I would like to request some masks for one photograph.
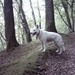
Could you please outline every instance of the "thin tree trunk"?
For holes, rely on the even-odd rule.
[[[4,44],[2,43],[4,43],[1,37],[0,36],[0,40],[2,44],[1,47],[2,48],[4,49]]]
[[[2,6],[3,10],[4,8],[4,6],[1,0],[0,1],[0,2]]]
[[[5,42],[6,40],[2,33],[0,32],[1,37],[4,39]]]
[[[70,28],[71,30],[72,28],[70,18],[68,10],[68,6],[66,2],[67,1],[62,0],[62,4],[65,11],[66,16],[68,24]]]
[[[74,0],[72,0],[71,7],[71,12],[72,24],[72,30],[74,33],[74,17],[73,14],[74,16],[73,10],[74,4]]]
[[[26,38],[28,43],[32,41],[29,28],[28,25],[25,14],[24,13],[22,6],[22,0],[20,0],[20,9],[19,7],[20,11],[20,17],[22,21],[23,25],[22,23],[24,29],[26,33]]]
[[[61,14],[59,9],[58,8],[57,6],[56,8],[61,18],[65,24],[67,26],[68,26],[69,29],[71,30],[71,29],[67,22],[66,22]]]
[[[33,8],[32,3],[32,2],[33,1],[29,0],[31,9],[32,11],[32,13],[34,24],[36,27],[36,20]]]
[[[39,5],[39,0],[37,0],[37,6],[39,18],[39,26],[41,29],[41,15]]]

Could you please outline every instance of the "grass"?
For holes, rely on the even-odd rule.
[[[23,75],[24,72],[26,71],[33,71],[33,72],[36,72],[36,70],[35,70],[38,67],[36,66],[36,61],[37,61],[38,55],[40,51],[38,50],[39,49],[39,45],[37,45],[38,44],[38,42],[36,42],[36,45],[35,44],[34,42],[31,42],[30,44],[23,45],[22,48],[21,47],[19,49],[21,49],[22,52],[26,51],[26,54],[22,56],[20,56],[20,58],[15,59],[14,61],[11,62],[9,62],[5,64],[0,66],[1,71],[0,71],[0,75]],[[19,50],[17,50],[18,48],[16,48],[15,53],[18,53]],[[36,46],[38,46],[36,47]],[[34,45],[35,45],[35,46]],[[25,47],[24,46],[25,46]],[[25,49],[24,49],[25,48]]]
[[[40,50],[39,52],[40,45],[39,41],[35,41],[37,42],[32,42],[28,44],[22,45],[17,48],[13,51],[12,52],[11,56],[12,54],[15,58],[15,55],[19,55],[21,56],[19,57],[18,57],[14,60],[11,62],[6,63],[3,65],[0,64],[0,75],[25,75],[25,72],[36,72],[37,74],[37,69],[36,71],[37,67],[37,64],[36,63],[40,53],[42,53],[43,58],[44,56],[44,52],[43,54]],[[55,48],[54,44],[50,43],[48,43],[47,48],[47,52],[48,50],[55,51],[56,50],[56,46]],[[21,53],[23,55],[20,55]]]

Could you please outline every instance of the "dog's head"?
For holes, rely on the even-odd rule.
[[[34,36],[34,35],[38,35],[39,33],[39,28],[37,24],[32,30],[31,34]]]

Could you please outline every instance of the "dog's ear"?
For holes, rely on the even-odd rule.
[[[36,28],[39,28],[38,24],[37,26],[36,24]]]

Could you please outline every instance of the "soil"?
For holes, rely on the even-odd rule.
[[[66,35],[66,39],[67,37],[70,39],[67,39],[63,42],[65,42],[66,51],[64,52],[60,55],[56,54],[57,53],[52,52],[49,50],[45,52],[43,56],[41,54],[38,60],[39,65],[38,66],[38,67],[40,70],[38,74],[36,75],[75,75],[75,33],[71,33],[71,34],[68,35],[70,36]]]
[[[39,58],[38,59],[36,62],[37,68],[36,67],[37,73],[31,72],[22,74],[25,75],[75,75],[75,33],[71,33],[65,36],[63,34],[64,44],[65,42],[66,51],[64,52],[60,55],[59,55],[53,51],[49,50],[48,49],[45,53],[39,54]],[[5,67],[1,67],[1,66],[5,64],[13,61],[18,58],[20,58],[20,57],[25,55],[28,51],[23,52],[20,50],[22,46],[17,48],[18,52],[17,54],[15,49],[15,52],[14,50],[11,52],[6,53],[2,52],[0,53],[0,71],[1,71],[3,70],[1,69]],[[31,47],[31,49],[32,51],[34,47],[35,49],[39,43],[36,43],[35,46]]]

